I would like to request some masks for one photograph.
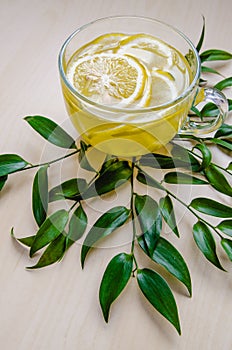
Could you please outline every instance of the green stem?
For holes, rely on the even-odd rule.
[[[59,161],[67,158],[73,156],[73,155],[78,153],[79,151],[80,153],[80,149],[78,149],[73,152],[66,155],[58,158],[51,161],[46,162],[38,164],[32,164],[29,166],[19,170],[17,172],[23,171],[39,167],[47,165],[50,165],[54,163],[59,162]]]
[[[131,249],[131,254],[133,254],[134,250],[134,246],[136,234],[135,220],[134,211],[134,172],[135,162],[135,158],[133,158],[132,161],[132,167],[131,184],[131,196],[130,205],[132,220],[132,225],[133,233]]]
[[[131,247],[131,253],[133,256],[134,261],[135,265],[135,269],[133,271],[133,277],[135,272],[138,268],[138,264],[134,254],[134,250],[136,235],[135,217],[134,212],[134,171],[136,158],[134,157],[133,156],[132,163],[132,167],[131,184],[131,197],[130,204],[132,223],[132,227],[133,233]]]

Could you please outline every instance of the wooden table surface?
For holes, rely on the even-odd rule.
[[[6,350],[99,350],[155,349],[166,350],[228,350],[232,349],[232,267],[222,250],[218,254],[228,272],[223,272],[212,265],[205,259],[194,243],[191,230],[194,218],[189,215],[182,215],[180,220],[181,238],[171,238],[188,264],[193,281],[193,297],[189,298],[183,286],[170,279],[178,306],[182,329],[182,336],[178,335],[174,328],[145,301],[134,278],[121,296],[112,307],[110,320],[108,324],[104,322],[98,300],[99,284],[107,263],[118,249],[126,250],[126,240],[95,250],[89,258],[83,271],[80,265],[80,245],[74,245],[61,263],[37,271],[27,271],[24,267],[32,265],[27,249],[17,244],[10,236],[10,231],[13,226],[17,236],[22,237],[34,234],[36,230],[31,208],[31,187],[35,171],[26,171],[16,175],[12,175],[0,195],[0,348]],[[61,125],[75,137],[76,133],[67,116],[61,92],[57,64],[57,58],[60,47],[67,36],[80,26],[97,18],[111,15],[128,14],[153,17],[171,24],[183,31],[194,43],[198,41],[202,26],[202,14],[206,19],[206,31],[204,49],[215,48],[231,51],[232,28],[231,30],[232,0],[94,0],[50,0],[44,1],[30,0],[0,0],[0,36],[1,50],[0,73],[0,113],[1,117],[0,142],[0,153],[16,153],[33,163],[61,155],[63,151],[46,145],[45,141],[30,128],[23,118],[29,115],[41,115],[49,117]],[[67,176],[75,172],[75,160],[62,163],[62,170]],[[61,176],[61,166],[51,169],[50,183],[57,184]],[[213,192],[213,198],[231,206],[231,199],[219,193]],[[191,195],[212,196],[211,190],[204,189],[192,189]],[[232,64],[229,62],[220,66],[225,76],[231,76]],[[215,151],[215,158],[226,164],[231,158]],[[93,201],[91,208],[94,219],[98,211],[98,204]],[[105,199],[102,203],[109,206],[113,204]],[[187,191],[185,186],[181,191]]]

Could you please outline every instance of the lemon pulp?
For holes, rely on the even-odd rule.
[[[142,114],[118,113],[114,111],[100,111],[97,105],[82,103],[63,83],[63,91],[68,111],[75,126],[83,138],[89,143],[105,152],[125,156],[132,156],[149,152],[165,145],[176,133],[186,117],[193,97],[189,96],[177,105],[173,101],[185,91],[192,81],[190,68],[184,56],[177,50],[158,38],[145,34],[130,35],[122,33],[111,33],[100,36],[77,50],[67,62],[66,73],[67,80],[78,93],[94,103],[120,108],[139,109],[146,107],[156,107],[169,103],[169,107],[158,112]]]

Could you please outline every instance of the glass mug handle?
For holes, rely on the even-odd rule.
[[[206,87],[207,88],[202,88],[198,94],[204,93],[204,99],[200,102],[210,102],[216,105],[218,109],[218,113],[216,116],[208,117],[201,119],[195,115],[189,114],[184,124],[178,132],[178,134],[183,135],[192,135],[207,134],[212,132],[218,129],[222,124],[228,113],[228,102],[224,94],[220,91],[214,88],[210,88]]]

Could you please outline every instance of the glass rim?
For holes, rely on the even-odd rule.
[[[200,77],[200,66],[201,68],[200,58],[197,49],[189,38],[177,28],[162,21],[154,18],[141,16],[129,15],[119,15],[117,16],[110,16],[99,18],[81,26],[69,35],[61,47],[58,57],[58,64],[60,75],[65,84],[70,91],[80,100],[86,104],[86,103],[94,107],[105,111],[129,114],[136,113],[141,113],[157,111],[165,109],[178,103],[188,96],[197,84]],[[195,75],[191,83],[182,93],[174,99],[170,101],[160,105],[144,107],[134,108],[130,108],[126,107],[122,108],[110,105],[106,105],[95,102],[83,95],[78,92],[67,79],[63,66],[63,57],[65,53],[67,46],[76,35],[81,32],[85,29],[89,27],[98,22],[113,19],[124,19],[126,18],[135,19],[139,19],[158,23],[170,29],[183,38],[187,42],[194,53],[196,60],[197,64],[196,71]]]

